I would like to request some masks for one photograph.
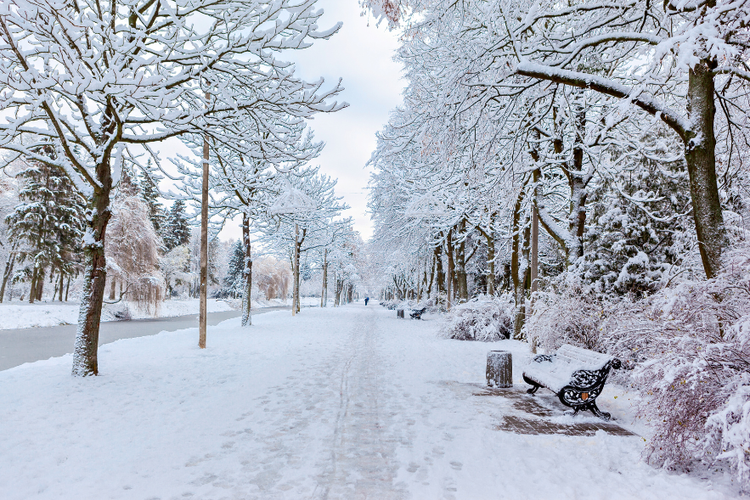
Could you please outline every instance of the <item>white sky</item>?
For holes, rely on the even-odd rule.
[[[336,191],[351,208],[344,214],[354,218],[355,227],[366,241],[372,234],[371,221],[366,213],[367,193],[366,186],[371,172],[365,165],[376,145],[375,133],[386,124],[390,111],[402,102],[401,93],[405,83],[401,78],[401,66],[391,59],[398,45],[398,34],[387,30],[384,25],[377,27],[375,21],[362,16],[357,0],[319,0],[317,6],[325,11],[320,23],[321,29],[326,29],[339,21],[344,22],[341,30],[329,40],[318,41],[310,48],[285,57],[297,63],[297,75],[309,81],[317,81],[321,76],[325,78],[324,88],[329,88],[341,77],[345,88],[339,100],[348,102],[350,107],[330,115],[319,115],[310,124],[314,131],[316,139],[327,143],[323,153],[313,164],[321,164],[321,172],[338,179]],[[238,223],[229,222],[221,235],[222,239],[239,238],[241,233]]]

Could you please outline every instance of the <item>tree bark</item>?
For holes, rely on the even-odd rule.
[[[447,309],[450,309],[455,288],[454,283],[454,267],[453,248],[452,241],[451,232],[448,232],[446,239],[446,251],[448,259],[447,293]]]
[[[465,227],[465,220],[462,220],[459,225],[458,230],[462,239],[456,249],[456,272],[457,288],[459,303],[467,302],[468,298],[468,289],[466,267],[466,250]]]
[[[201,203],[201,223],[200,246],[200,271],[199,269],[200,281],[199,314],[199,348],[203,349],[206,348],[207,325],[207,297],[208,275],[208,194],[209,172],[209,158],[210,152],[209,147],[208,138],[204,136],[203,149],[202,176]],[[209,99],[208,93],[205,99]]]
[[[59,286],[59,290],[58,299],[61,303],[63,301],[63,297],[64,279],[65,275],[62,268],[60,269]]]
[[[244,291],[242,305],[242,316],[241,325],[244,327],[252,325],[251,312],[252,272],[252,260],[250,234],[250,225],[248,213],[243,213],[242,230],[243,240],[243,244],[245,252],[243,273],[244,283]]]
[[[116,281],[117,281],[115,276],[112,276],[110,286],[109,301],[114,301],[116,297]]]
[[[17,254],[12,250],[8,257],[3,275],[2,285],[0,287],[0,303],[2,303],[5,295],[6,287],[8,281],[12,273],[16,255]]]
[[[74,347],[72,374],[76,376],[98,375],[98,359],[97,355],[102,306],[106,283],[106,260],[104,252],[106,228],[111,216],[110,205],[110,195],[112,182],[108,158],[104,163],[97,166],[97,176],[100,186],[94,193],[91,199],[87,215],[84,254],[84,281],[78,323],[78,330]]]
[[[685,144],[685,157],[689,174],[692,206],[700,252],[705,272],[709,279],[715,277],[721,268],[723,247],[727,244],[715,168],[715,148],[714,117],[715,113],[713,69],[716,65],[705,60],[695,66],[689,73],[688,92],[688,114],[692,129],[687,132]]]
[[[295,316],[297,312],[299,312],[298,306],[299,302],[299,233],[299,227],[297,223],[295,223],[295,237],[294,244],[293,267],[293,294],[292,315]]]
[[[437,287],[438,297],[446,292],[445,283],[445,274],[443,269],[442,256],[442,245],[436,245],[434,252],[435,256],[436,276]]]
[[[321,308],[326,307],[327,295],[327,273],[328,269],[327,254],[327,247],[324,251],[324,257],[322,279],[321,302]]]

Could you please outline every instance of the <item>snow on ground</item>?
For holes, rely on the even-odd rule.
[[[448,340],[436,336],[438,321],[397,320],[394,311],[356,304],[340,308],[309,308],[294,318],[285,311],[258,315],[251,330],[242,330],[235,318],[208,329],[208,349],[198,350],[195,328],[104,345],[99,352],[100,376],[83,379],[70,377],[70,355],[0,371],[0,490],[4,499],[302,499],[595,499],[721,499],[737,494],[729,485],[653,469],[639,460],[644,441],[640,436],[613,436],[600,431],[590,437],[559,435],[524,435],[498,430],[503,417],[513,411],[513,398],[477,396],[483,391],[486,351],[501,348],[514,352],[514,397],[555,405],[554,396],[526,396],[519,375],[530,355],[525,344],[508,341],[491,344]],[[615,400],[611,391],[598,399],[603,410],[612,412],[626,428],[631,418],[625,396]],[[555,417],[559,420],[597,422],[589,417]]]
[[[12,329],[45,327],[77,323],[78,319],[80,303],[40,302],[32,304],[17,302],[0,303],[0,329]],[[131,314],[131,319],[138,319],[156,317],[173,317],[199,313],[199,299],[188,299],[186,300],[168,300],[160,303],[156,311],[139,308],[136,304],[128,303],[127,307]],[[105,306],[102,313],[102,321],[112,321],[116,320],[114,315],[116,311],[122,310],[125,304],[120,303]],[[209,299],[207,304],[208,312],[218,312],[232,310],[231,306],[223,301]]]

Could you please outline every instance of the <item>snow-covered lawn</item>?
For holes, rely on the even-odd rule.
[[[70,355],[0,371],[0,496],[5,500],[46,498],[79,499],[305,499],[562,499],[719,499],[737,494],[730,484],[654,470],[638,459],[644,443],[642,436],[613,436],[600,431],[593,436],[523,435],[499,430],[504,416],[514,411],[512,398],[483,396],[485,357],[489,349],[504,348],[514,353],[515,398],[526,398],[520,372],[529,356],[526,345],[509,341],[492,344],[446,340],[436,337],[438,323],[431,316],[422,322],[396,319],[394,311],[354,304],[336,309],[309,308],[293,318],[284,310],[256,316],[251,330],[241,330],[237,318],[208,329],[208,349],[198,350],[195,328],[103,345],[99,355],[100,377],[82,379],[70,377]],[[634,431],[626,394],[612,387],[598,399],[603,410],[612,412],[623,426]],[[590,417],[555,416],[556,423],[598,422]],[[541,395],[533,399],[558,410],[553,397]]]
[[[40,302],[32,304],[18,302],[0,303],[0,329],[11,329],[45,327],[77,323],[80,305],[78,303]],[[173,317],[199,313],[199,299],[189,299],[187,300],[168,300],[160,303],[156,312],[139,309],[135,304],[128,304],[132,319],[138,319],[154,317]],[[114,313],[123,308],[123,304],[115,304],[113,305],[105,305],[102,312],[102,321],[112,321],[116,320]],[[232,309],[230,305],[223,301],[208,299],[208,312],[215,312],[228,311]]]

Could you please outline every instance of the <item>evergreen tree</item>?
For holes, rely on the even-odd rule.
[[[224,279],[224,286],[222,290],[222,295],[236,298],[242,296],[244,282],[243,275],[245,256],[245,251],[243,247],[242,240],[237,240],[233,246],[229,260],[227,273]]]
[[[185,212],[185,203],[181,200],[177,200],[170,209],[167,219],[165,230],[163,234],[164,242],[167,252],[178,246],[183,245],[188,245],[190,241],[190,229]]]
[[[158,200],[159,197],[158,190],[152,178],[142,170],[140,181],[140,190],[142,199],[147,203],[149,217],[157,234],[163,237],[165,241],[166,221],[165,211],[163,206]],[[150,159],[147,166],[150,167]]]
[[[62,290],[62,278],[74,272],[83,233],[85,202],[62,169],[40,162],[34,162],[17,174],[22,186],[19,196],[21,202],[6,219],[10,241],[19,248],[19,260],[30,261],[29,275],[31,279],[30,303],[41,298],[46,269],[50,266],[50,273],[58,272],[60,281],[58,290]]]

